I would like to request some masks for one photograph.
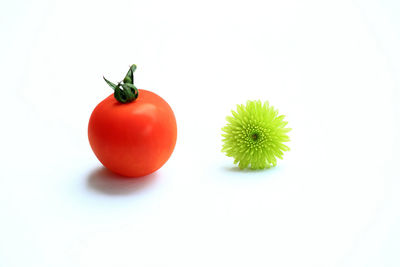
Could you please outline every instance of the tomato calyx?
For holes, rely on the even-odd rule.
[[[106,82],[114,91],[114,96],[117,101],[121,103],[128,103],[133,101],[137,99],[138,97],[138,90],[134,85],[134,74],[133,74],[137,67],[134,63],[129,69],[125,77],[122,81],[117,84],[112,83],[103,76],[103,78]]]

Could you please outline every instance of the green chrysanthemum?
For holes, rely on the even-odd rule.
[[[268,104],[267,100],[264,104],[259,101],[247,101],[247,105],[237,105],[237,111],[232,111],[232,116],[227,117],[228,124],[221,129],[226,133],[222,134],[224,143],[222,151],[228,156],[234,158],[234,164],[239,163],[239,168],[242,169],[249,167],[252,169],[260,169],[269,168],[277,164],[277,158],[282,159],[283,152],[290,149],[282,142],[288,142],[289,138],[287,134],[291,129],[284,127],[288,124],[284,119],[285,115],[278,115],[278,110]]]

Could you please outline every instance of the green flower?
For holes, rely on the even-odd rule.
[[[232,111],[232,116],[227,117],[228,124],[221,129],[226,133],[222,134],[224,143],[222,150],[228,156],[234,158],[234,164],[239,163],[239,168],[242,169],[249,167],[252,169],[260,169],[269,168],[272,166],[276,166],[277,158],[282,159],[283,152],[290,149],[282,142],[288,142],[289,138],[286,134],[292,129],[284,127],[288,124],[284,119],[284,115],[278,115],[278,110],[274,109],[267,101],[263,104],[260,100],[257,101],[247,101],[246,105],[237,105],[237,111]]]

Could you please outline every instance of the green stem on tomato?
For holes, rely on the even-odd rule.
[[[138,90],[134,85],[134,72],[137,68],[135,64],[133,64],[129,69],[125,77],[121,83],[120,81],[117,85],[113,83],[108,80],[103,76],[103,78],[106,82],[114,91],[114,95],[115,99],[121,103],[128,103],[133,101],[137,99],[138,97]]]

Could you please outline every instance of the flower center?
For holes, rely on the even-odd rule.
[[[259,137],[258,133],[253,133],[252,132],[251,137],[255,142]]]
[[[269,131],[265,127],[257,125],[256,123],[252,122],[251,122],[247,124],[242,129],[242,133],[237,137],[241,139],[241,142],[245,143],[246,147],[253,149],[258,149],[264,147],[265,143],[268,142],[269,138]]]

